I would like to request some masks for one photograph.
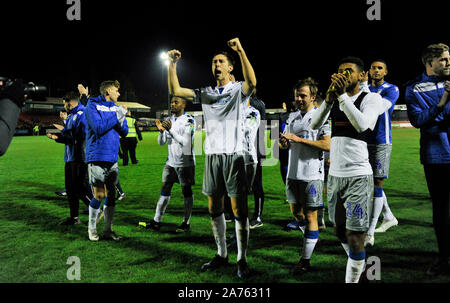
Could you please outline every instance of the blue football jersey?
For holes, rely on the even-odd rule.
[[[389,100],[393,104],[387,111],[380,115],[377,122],[372,136],[369,141],[369,144],[392,144],[391,127],[391,119],[395,104],[399,96],[399,90],[397,86],[383,81],[383,84],[376,86],[369,85],[369,89],[371,92],[380,94],[382,98]]]

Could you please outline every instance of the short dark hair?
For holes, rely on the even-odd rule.
[[[343,64],[346,63],[351,63],[355,64],[358,68],[359,73],[360,72],[364,71],[364,61],[361,59],[357,57],[352,56],[348,56],[340,60],[338,64],[338,67]]]
[[[214,58],[216,56],[220,54],[225,56],[227,59],[229,63],[229,65],[234,66],[235,64],[236,63],[234,58],[229,52],[225,51],[219,51],[215,53],[212,57]]]
[[[119,89],[120,88],[120,84],[119,81],[115,80],[105,80],[107,81],[103,81],[100,85],[100,89],[99,89],[101,94],[104,95],[106,94],[106,90],[111,87],[113,86]]]
[[[64,102],[77,101],[79,100],[79,94],[78,94],[73,91],[69,91],[71,92],[66,93],[62,98]]]
[[[301,87],[308,86],[310,90],[311,94],[311,96],[317,96],[318,90],[318,82],[314,79],[311,77],[307,77],[309,78],[298,80],[296,83],[293,88],[295,94],[295,90],[299,90]]]
[[[186,104],[187,105],[186,99],[178,96],[172,95],[168,96],[170,97],[170,101],[171,103],[173,98],[177,98],[183,101],[185,105]]]
[[[446,44],[442,43],[438,43],[436,44],[432,44],[426,47],[422,52],[422,63],[425,65],[431,61],[435,58],[439,57],[442,53],[449,50],[449,48]]]
[[[376,60],[372,60],[371,64],[373,64],[375,62],[380,62],[384,64],[387,70],[387,64],[385,60],[383,59],[374,59]]]

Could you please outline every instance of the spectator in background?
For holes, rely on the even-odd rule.
[[[128,110],[126,118],[129,129],[128,133],[126,137],[120,139],[120,145],[122,152],[123,166],[127,166],[129,159],[128,155],[129,153],[132,164],[136,164],[139,162],[136,158],[136,149],[138,141],[142,141],[142,135],[138,126],[136,119],[131,116],[130,110]]]

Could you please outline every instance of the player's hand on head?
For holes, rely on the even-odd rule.
[[[241,42],[240,44],[239,38],[234,38],[228,41],[228,46],[232,49],[237,52],[241,51],[242,49]]]
[[[172,63],[176,63],[181,57],[181,52],[178,50],[175,49],[168,52],[168,58]]]

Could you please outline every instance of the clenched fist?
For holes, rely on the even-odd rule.
[[[228,41],[228,46],[234,50],[234,51],[239,52],[243,50],[242,47],[241,42],[240,44],[239,38],[235,38]]]
[[[181,52],[175,49],[168,52],[168,58],[172,63],[176,63],[181,57]]]

